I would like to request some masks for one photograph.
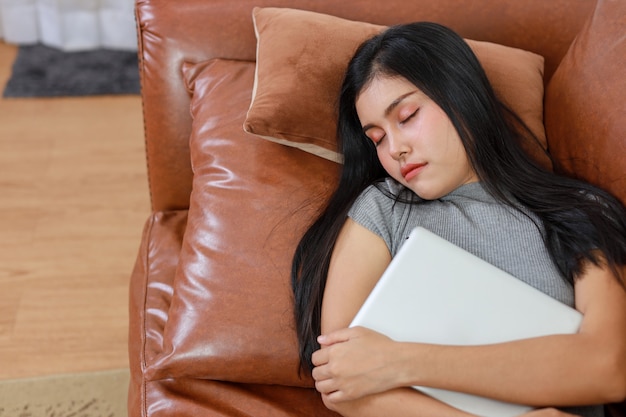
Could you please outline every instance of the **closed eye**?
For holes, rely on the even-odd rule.
[[[366,138],[372,142],[377,147],[384,138],[385,138],[386,134],[383,130],[372,125],[368,125],[364,128],[363,132]]]
[[[419,109],[419,108],[417,109],[407,117],[400,122],[401,125],[407,123],[409,121],[418,113]]]
[[[374,135],[370,136],[371,135],[366,135],[367,139],[373,143],[375,147],[379,147],[377,146],[382,142],[386,135],[387,134],[383,134],[379,136],[378,135]]]

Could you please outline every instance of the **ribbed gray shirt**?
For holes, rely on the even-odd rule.
[[[411,192],[392,179],[388,179],[384,182],[367,188],[356,200],[348,215],[355,221],[380,236],[386,243],[393,257],[415,226],[421,226],[492,264],[567,305],[574,307],[574,291],[572,286],[563,279],[547,250],[543,240],[543,228],[536,216],[526,210],[522,212],[497,201],[478,182],[464,185],[438,200],[426,201],[418,199],[412,204],[407,202]],[[603,416],[603,407],[597,406],[569,408],[570,412],[590,417]],[[397,200],[389,195],[400,195]]]

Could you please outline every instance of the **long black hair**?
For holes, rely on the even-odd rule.
[[[364,189],[388,176],[378,159],[375,146],[364,135],[355,104],[359,95],[376,76],[404,77],[441,107],[451,121],[460,137],[470,162],[480,181],[497,200],[514,207],[521,204],[538,216],[543,225],[546,246],[564,278],[573,284],[575,278],[581,276],[584,260],[599,264],[606,262],[619,282],[624,285],[618,266],[626,264],[626,210],[620,202],[608,193],[584,182],[555,174],[531,158],[524,150],[524,141],[536,140],[520,119],[499,101],[474,53],[465,41],[450,29],[434,23],[420,22],[391,27],[363,43],[357,50],[348,66],[339,96],[337,134],[344,162],[337,188],[321,214],[301,239],[294,256],[292,268],[292,284],[295,302],[295,317],[302,366],[311,369],[311,354],[320,347],[316,340],[321,330],[321,308],[331,254],[350,207]]]

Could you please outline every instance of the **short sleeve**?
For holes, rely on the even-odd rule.
[[[393,237],[391,230],[391,226],[392,222],[391,217],[393,201],[390,197],[386,195],[376,185],[371,185],[362,192],[348,212],[348,216],[356,222],[382,238],[391,252]]]

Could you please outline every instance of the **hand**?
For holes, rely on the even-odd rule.
[[[362,327],[356,327],[336,331],[329,334],[320,336],[318,340],[322,348],[313,354],[312,360],[315,367],[312,374],[316,382],[316,389],[323,394],[326,402],[336,402],[354,400],[369,395],[386,391],[401,386],[397,369],[393,364],[398,362],[399,358],[394,351],[394,342],[384,335]]]

